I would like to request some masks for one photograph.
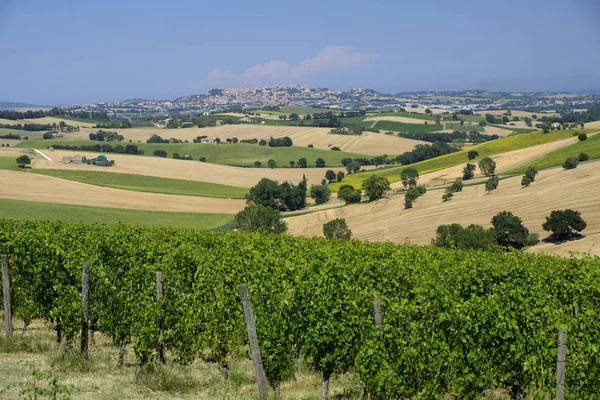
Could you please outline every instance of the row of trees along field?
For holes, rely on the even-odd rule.
[[[454,250],[275,235],[200,232],[192,230],[154,229],[123,225],[115,226],[0,220],[0,253],[8,255],[14,315],[27,321],[40,317],[53,322],[66,346],[75,344],[81,324],[82,261],[90,261],[90,317],[95,328],[124,347],[132,343],[140,367],[157,363],[157,349],[165,346],[168,358],[187,366],[206,348],[225,372],[232,353],[244,354],[247,341],[239,284],[248,283],[266,377],[273,388],[294,376],[294,367],[299,353],[306,364],[323,375],[324,388],[331,377],[353,370],[372,399],[411,398],[435,399],[447,393],[458,398],[476,398],[486,389],[506,386],[519,387],[529,396],[554,397],[558,329],[568,329],[566,398],[594,398],[600,390],[600,258],[567,259],[519,253]],[[377,330],[373,318],[374,299],[380,299],[382,325]],[[155,282],[156,271],[162,271],[164,296],[157,301]],[[578,305],[578,318],[573,315],[573,306]]]

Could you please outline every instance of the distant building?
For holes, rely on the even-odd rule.
[[[210,138],[202,138],[200,141],[200,143],[205,144],[213,144],[215,143],[214,139]]]
[[[74,155],[76,156],[71,157],[68,163],[81,164],[86,163],[86,156],[78,155]]]
[[[189,128],[193,127],[193,123],[191,122],[183,122],[181,126],[181,128]]]
[[[551,128],[554,130],[560,130],[562,128],[562,124],[558,122],[553,122],[555,123],[551,124]]]

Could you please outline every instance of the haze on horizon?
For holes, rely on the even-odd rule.
[[[422,90],[578,91],[600,89],[600,26],[600,3],[593,0],[513,0],[491,4],[466,0],[457,5],[442,0],[418,1],[308,1],[292,5],[268,0],[258,3],[231,1],[225,6],[218,2],[135,0],[80,1],[4,0],[0,5],[0,44],[4,56],[0,68],[0,100],[44,104],[66,104],[123,100],[129,98],[171,99],[181,96],[202,93],[214,87],[233,87],[245,85],[302,84],[342,89],[365,87],[388,93]]]

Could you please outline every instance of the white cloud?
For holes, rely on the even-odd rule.
[[[369,65],[375,60],[377,56],[373,54],[354,52],[352,46],[327,46],[320,51],[315,57],[306,59],[295,66],[290,66],[287,62],[279,60],[272,60],[261,64],[257,64],[238,75],[234,74],[230,69],[225,70],[215,69],[206,77],[208,81],[214,81],[234,83],[248,83],[270,81],[280,81],[293,78],[303,78],[334,70],[362,68]]]

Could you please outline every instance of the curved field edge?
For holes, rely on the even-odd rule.
[[[341,159],[346,158],[368,157],[362,154],[295,146],[287,147],[271,147],[239,143],[233,144],[181,144],[125,143],[97,142],[86,140],[58,140],[30,140],[19,143],[16,147],[21,148],[29,148],[46,149],[54,145],[83,146],[101,145],[105,144],[113,146],[133,144],[144,150],[143,156],[152,157],[155,150],[166,150],[170,159],[174,153],[178,153],[182,156],[187,154],[193,157],[192,162],[198,162],[200,157],[205,157],[208,163],[247,167],[253,167],[255,161],[260,161],[265,168],[269,159],[274,159],[279,167],[289,167],[289,162],[293,161],[297,163],[300,158],[306,158],[309,167],[315,166],[315,162],[319,158],[324,159],[327,167],[342,166]],[[114,153],[106,153],[108,158]],[[102,151],[91,151],[95,153],[102,153]],[[76,150],[86,153],[86,151]]]
[[[572,136],[574,131],[568,130],[566,131],[554,131],[548,134],[537,132],[518,134],[499,139],[453,153],[433,158],[412,164],[362,172],[355,174],[348,175],[339,183],[334,183],[329,186],[333,190],[338,190],[341,185],[346,184],[352,185],[356,188],[361,186],[363,181],[372,175],[377,175],[385,177],[391,182],[396,182],[401,180],[400,175],[401,171],[408,167],[417,169],[420,175],[440,170],[469,162],[477,164],[478,160],[484,157],[553,142],[574,137]],[[468,151],[475,150],[479,153],[479,157],[474,160],[468,160]]]
[[[84,206],[47,203],[18,200],[0,199],[0,218],[19,220],[55,220],[73,223],[101,223],[113,225],[123,223],[153,227],[188,228],[203,230],[209,230],[221,227],[233,219],[233,214],[172,212],[150,211]]]
[[[63,170],[41,169],[34,169],[29,172],[38,174],[90,184],[120,189],[154,193],[172,194],[219,198],[244,199],[248,189],[240,187],[230,186],[213,183],[156,177],[152,176],[113,172],[87,171]]]

